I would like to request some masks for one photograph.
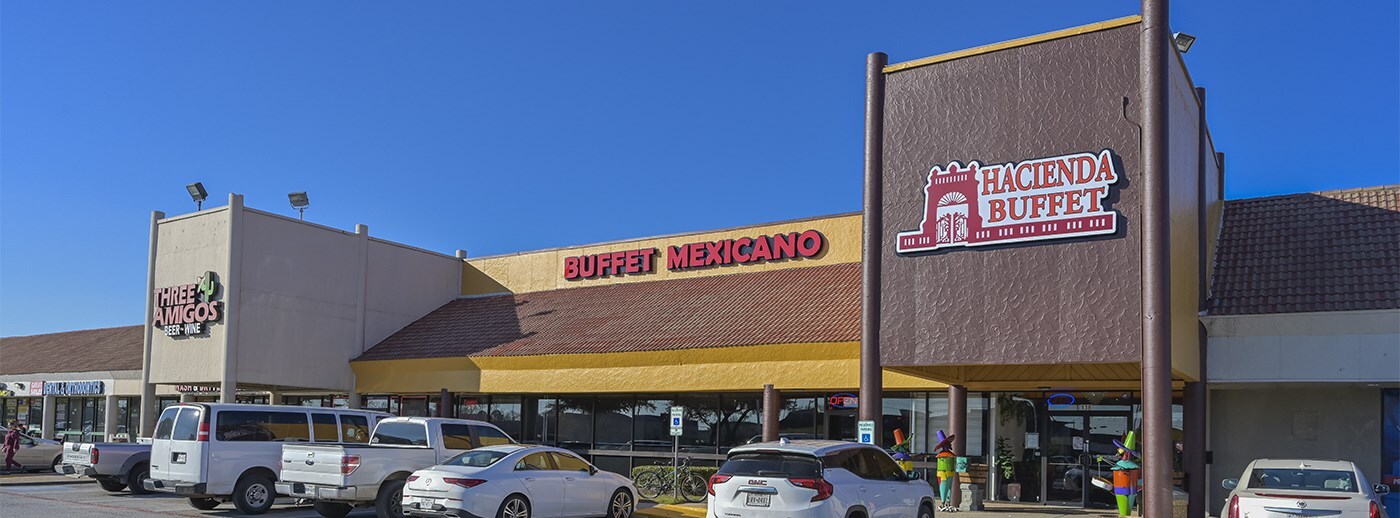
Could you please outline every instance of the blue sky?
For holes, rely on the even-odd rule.
[[[194,209],[182,186],[202,180],[216,205],[236,191],[253,207],[290,214],[286,192],[310,191],[309,220],[345,229],[364,222],[376,236],[448,253],[462,247],[475,256],[859,210],[864,55],[881,50],[900,61],[1137,13],[1134,1],[838,2],[77,2],[16,0],[0,3],[0,336],[141,323],[149,210],[178,214]],[[1186,59],[1196,82],[1208,89],[1212,135],[1229,163],[1227,195],[1232,198],[1400,182],[1400,34],[1396,1],[1304,2],[1176,2],[1172,27],[1201,38]]]

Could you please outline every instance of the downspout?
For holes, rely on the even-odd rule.
[[[1146,518],[1170,518],[1172,514],[1172,425],[1171,421],[1172,387],[1170,305],[1169,135],[1168,90],[1169,0],[1142,0],[1142,18],[1140,38],[1140,83],[1142,103],[1143,145],[1142,267],[1143,295],[1143,332],[1141,372],[1143,393],[1143,513]]]

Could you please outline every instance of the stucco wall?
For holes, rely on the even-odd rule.
[[[1288,459],[1299,458],[1338,459],[1355,461],[1372,484],[1380,480],[1381,392],[1379,388],[1322,384],[1269,385],[1246,388],[1219,388],[1210,391],[1209,450],[1213,452],[1213,462],[1210,466],[1208,511],[1217,516],[1229,492],[1219,485],[1225,478],[1238,478],[1249,461],[1259,458]]]
[[[426,252],[371,238],[368,245],[368,270],[365,276],[367,283],[367,307],[365,337],[367,349],[405,326],[457,297],[463,263],[458,259]]]
[[[883,363],[895,366],[1138,362],[1141,348],[1141,157],[1138,125],[1138,24],[994,51],[891,73],[886,75],[881,343]],[[1108,198],[1107,207],[1120,213],[1116,235],[944,250],[918,255],[899,255],[894,251],[898,232],[919,228],[930,167],[955,161],[997,164],[1078,152],[1096,153],[1110,148],[1121,162],[1121,177]]]
[[[155,262],[155,285],[156,289],[177,285],[193,283],[206,271],[212,271],[221,276],[227,275],[228,257],[229,212],[226,207],[183,216],[168,218],[158,223],[158,246]],[[205,335],[166,337],[159,328],[154,330],[152,338],[152,358],[150,378],[153,383],[167,383],[174,384],[215,381],[222,377],[224,344],[227,334],[227,315],[209,326]],[[226,286],[222,286],[215,300],[225,300]],[[151,316],[147,315],[144,324],[151,325]]]
[[[1172,56],[1168,59],[1170,87],[1168,91],[1169,137],[1169,240],[1171,301],[1170,305],[1171,325],[1172,365],[1177,374],[1190,380],[1200,379],[1200,347],[1199,326],[1201,265],[1198,253],[1200,243],[1199,206],[1201,182],[1199,105],[1191,82],[1181,61]]]
[[[1213,383],[1289,381],[1384,382],[1400,382],[1400,320],[1400,310],[1225,316],[1204,318],[1209,334],[1208,380]]]
[[[861,216],[857,214],[823,217],[716,231],[699,232],[517,254],[471,259],[464,268],[461,293],[465,295],[508,292],[516,293],[621,283],[676,279],[702,276],[754,272],[788,268],[859,262],[861,249]],[[666,269],[666,247],[690,243],[804,231],[815,228],[826,237],[826,249],[815,257],[674,271]],[[564,257],[656,247],[655,270],[651,273],[588,279],[566,280],[563,274]]]

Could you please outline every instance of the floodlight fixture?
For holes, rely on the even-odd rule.
[[[194,183],[187,185],[187,190],[193,200],[197,205],[197,211],[202,209],[202,201],[207,198],[207,192],[201,182],[194,182]]]
[[[1195,36],[1182,32],[1173,33],[1173,42],[1179,52],[1183,54],[1188,52],[1196,40]]]
[[[309,205],[309,199],[305,191],[289,193],[288,196],[289,200],[293,208],[297,209],[299,213],[299,219],[304,219],[304,211]]]

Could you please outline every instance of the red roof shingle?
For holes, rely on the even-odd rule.
[[[588,287],[459,299],[448,303],[370,348],[355,361],[468,356],[512,356],[643,351],[769,344],[856,341],[860,332],[861,264],[850,263],[749,273]]]
[[[144,328],[140,325],[75,331],[26,336],[0,338],[0,375],[72,372],[140,370],[143,362],[144,344]]]
[[[1208,314],[1227,315],[1391,309],[1400,308],[1400,185],[1226,201],[1216,257]]]

